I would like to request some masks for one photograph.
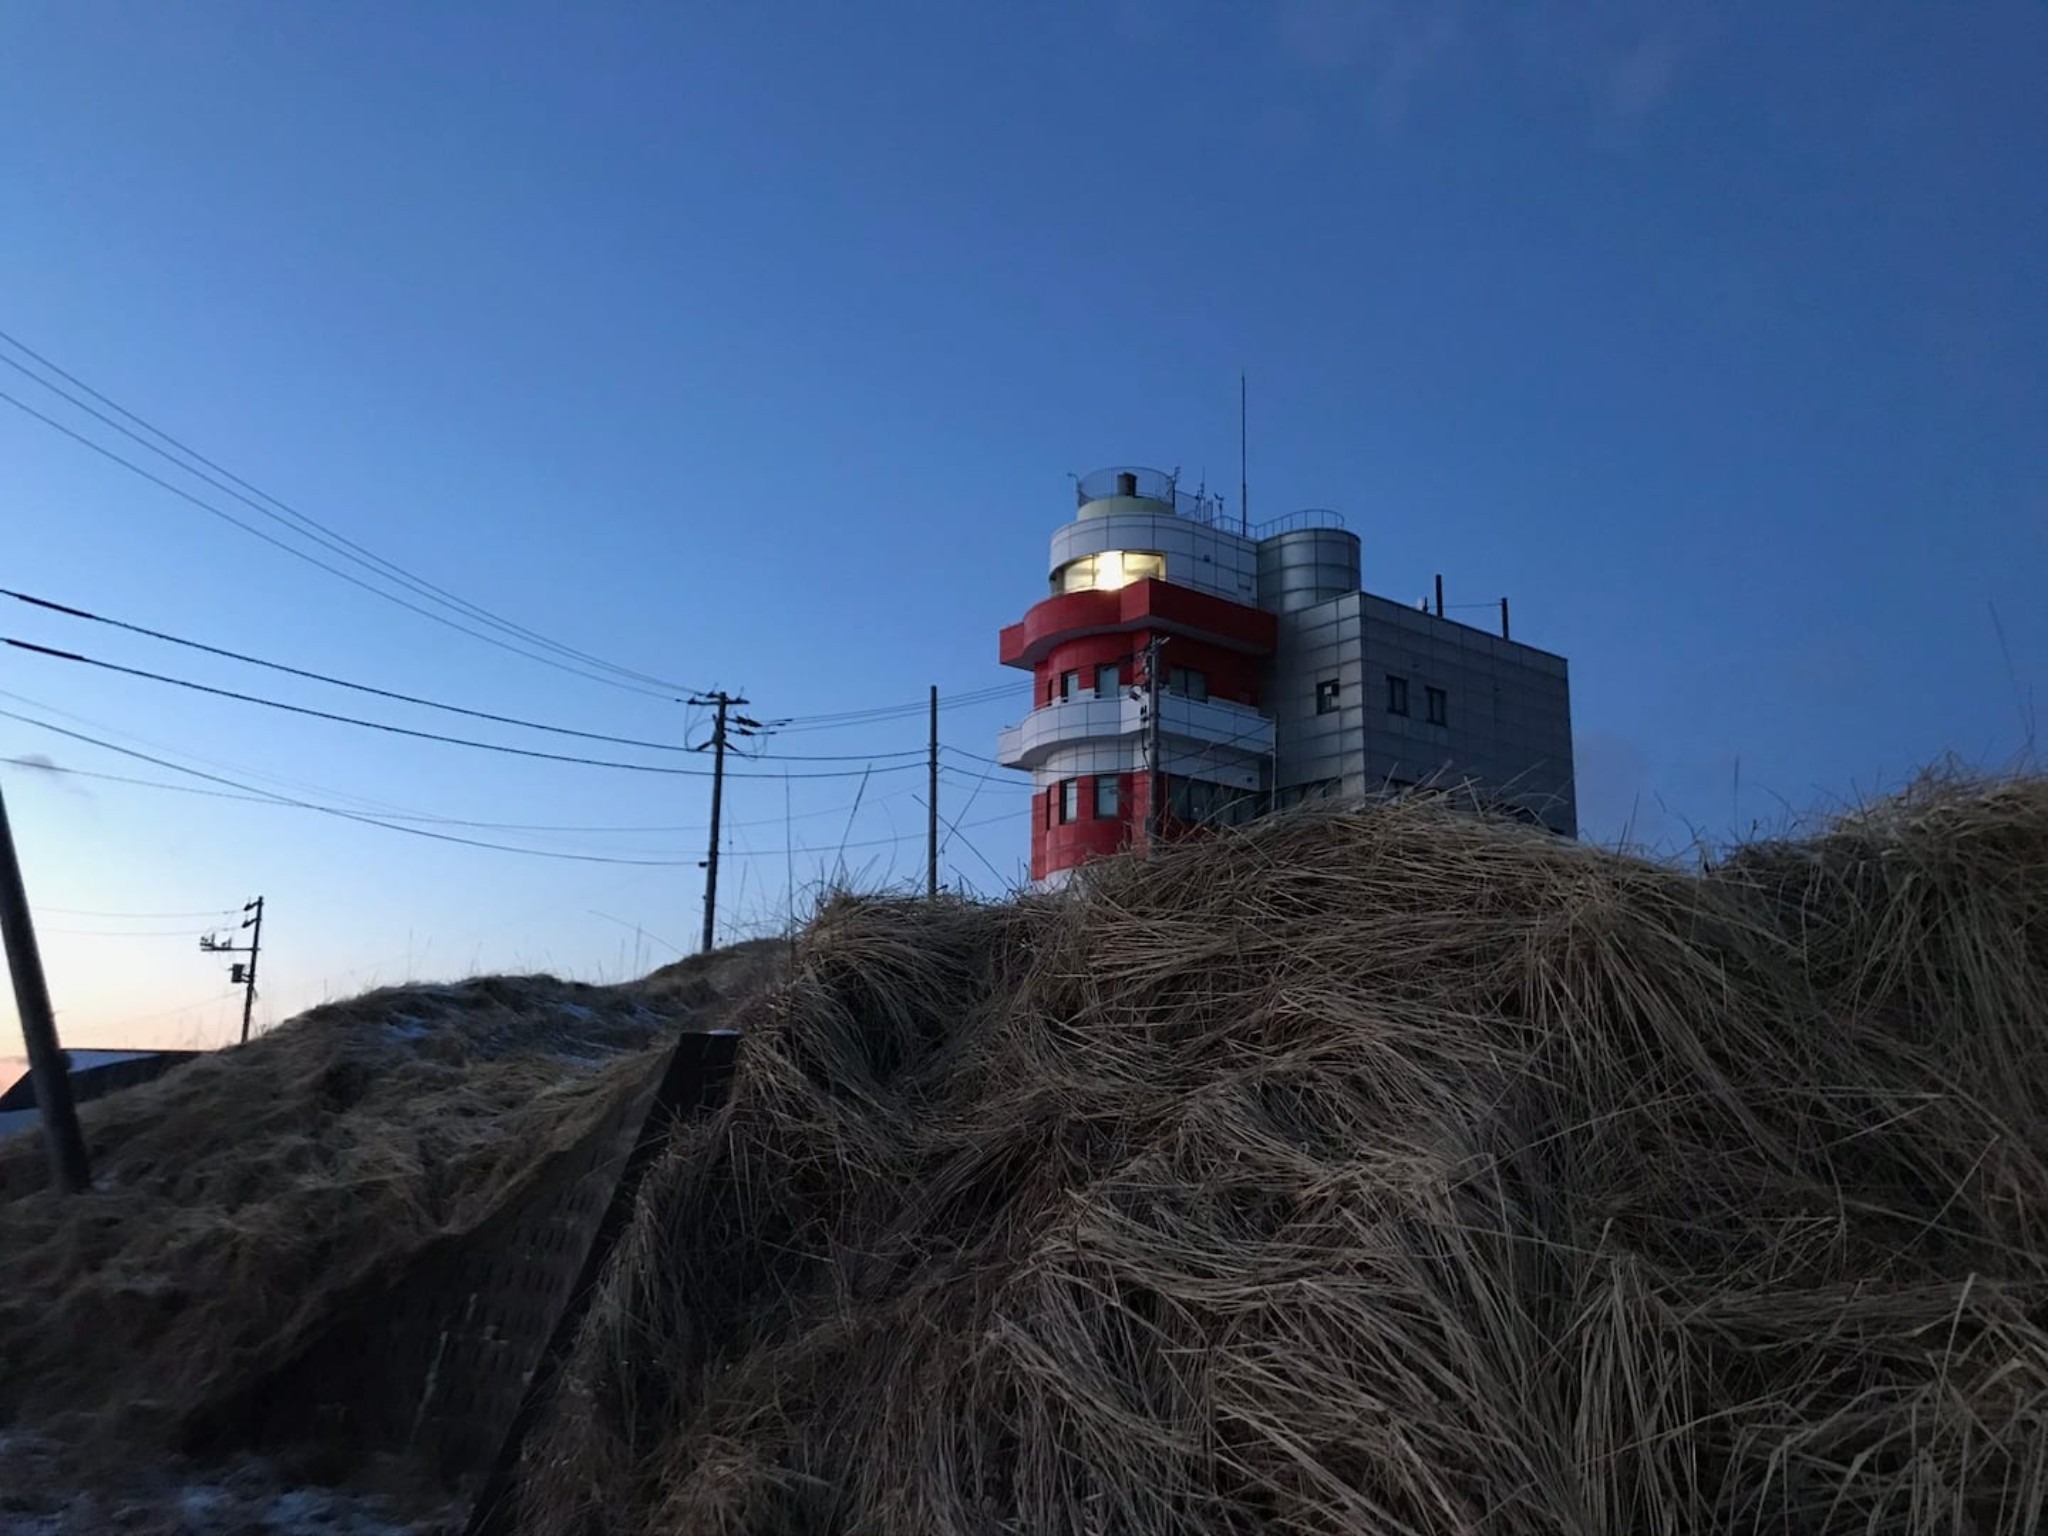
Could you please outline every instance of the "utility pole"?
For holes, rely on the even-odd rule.
[[[0,797],[0,936],[4,942],[53,1178],[64,1193],[78,1193],[90,1188],[89,1164],[71,1090],[67,1059],[60,1045],[4,799]]]
[[[264,898],[260,895],[244,905],[241,929],[252,930],[251,943],[245,947],[236,946],[230,941],[223,941],[210,934],[200,936],[199,947],[204,953],[245,954],[249,957],[247,964],[237,962],[231,963],[230,984],[243,986],[246,991],[240,1042],[246,1044],[250,1037],[264,906]]]
[[[1167,640],[1155,633],[1148,640],[1146,647],[1146,703],[1145,716],[1147,749],[1148,799],[1146,822],[1146,850],[1149,855],[1159,840],[1163,827],[1163,803],[1165,780],[1161,764],[1162,741],[1161,716],[1162,675],[1160,653]]]
[[[1240,534],[1249,536],[1248,507],[1248,386],[1245,372],[1241,370],[1240,385]]]
[[[939,787],[939,695],[937,685],[932,685],[930,691],[928,778],[928,856],[927,889],[928,900],[935,901],[938,891],[939,829],[938,795]]]
[[[715,945],[716,901],[721,829],[722,799],[726,752],[732,738],[752,736],[768,728],[761,722],[732,712],[749,702],[743,697],[718,691],[691,698],[691,704],[715,708],[713,733],[710,741],[696,750],[704,750],[707,745],[714,755],[709,844],[704,867],[706,871],[702,941],[702,952],[709,953]]]

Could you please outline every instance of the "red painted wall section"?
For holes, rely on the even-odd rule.
[[[1142,664],[1134,659],[1134,637],[1124,633],[1090,635],[1061,643],[1052,649],[1034,668],[1034,701],[1038,706],[1055,700],[1058,677],[1066,670],[1079,671],[1082,688],[1093,689],[1097,665],[1115,662],[1121,664],[1123,683],[1130,684],[1138,679]],[[1137,636],[1135,650],[1142,652],[1144,636]]]
[[[1032,878],[1037,880],[1096,858],[1119,852],[1137,840],[1139,823],[1133,821],[1132,797],[1135,781],[1145,775],[1121,774],[1119,780],[1119,814],[1114,818],[1097,819],[1094,815],[1095,776],[1080,776],[1079,787],[1081,818],[1064,824],[1057,820],[1060,793],[1057,785],[1033,797]]]
[[[1226,648],[1241,649],[1263,657],[1271,654],[1277,642],[1277,618],[1264,610],[1165,582],[1144,580],[1118,590],[1071,593],[1047,598],[1029,609],[1021,622],[1002,629],[998,654],[1003,665],[1035,667],[1054,646],[1085,635],[1156,628],[1175,633],[1194,633],[1210,637]]]
[[[1056,700],[1059,675],[1070,670],[1079,672],[1081,688],[1093,689],[1097,666],[1114,661],[1120,665],[1125,685],[1142,682],[1144,649],[1150,635],[1144,633],[1093,635],[1059,644],[1034,668],[1034,705],[1041,706]],[[1169,671],[1175,666],[1198,669],[1206,675],[1210,697],[1256,707],[1262,668],[1260,659],[1186,635],[1172,636],[1161,658]]]

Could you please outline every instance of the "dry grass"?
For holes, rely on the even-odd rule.
[[[646,1078],[679,1020],[714,997],[701,962],[626,988],[593,988],[537,976],[394,988],[316,1009],[244,1047],[200,1059],[159,1080],[82,1106],[97,1187],[88,1196],[66,1201],[49,1189],[39,1134],[0,1141],[0,1423],[50,1427],[72,1448],[161,1443],[201,1411],[291,1357],[357,1286],[394,1274],[435,1238],[470,1231],[517,1195]]]
[[[1098,871],[1071,895],[1002,907],[840,902],[807,934],[792,981],[754,1004],[732,1102],[677,1138],[649,1182],[545,1430],[528,1448],[525,1521],[533,1532],[1220,1532],[2035,1531],[2048,1494],[2048,783],[1930,787],[1807,841],[1754,847],[1703,878],[1410,804],[1362,815],[1303,814]]]

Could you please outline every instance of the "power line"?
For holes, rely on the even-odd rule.
[[[114,930],[38,927],[39,934],[117,938],[152,937],[185,940],[194,936],[191,930],[170,931],[158,930]]]
[[[387,815],[401,809],[388,802],[291,777],[287,775],[211,758],[201,753],[168,744],[11,690],[0,689],[0,697],[69,721],[75,725],[103,732],[138,746],[173,754],[223,772],[257,780],[261,783],[354,804],[358,808]],[[16,765],[35,772],[58,773],[74,771],[25,759],[13,759]]]
[[[658,860],[540,850],[490,842],[380,819],[366,814],[262,791],[228,778],[195,769],[10,711],[0,711],[0,718],[11,719],[163,768],[231,788],[273,804],[293,807],[437,841],[485,849],[578,862],[655,867],[682,867],[695,861],[686,859]]]
[[[0,330],[0,339],[189,459],[233,483],[222,483],[15,361],[0,354],[0,361],[178,468],[243,503],[261,515],[326,548],[342,558],[490,626],[586,664],[658,688],[687,692],[684,686],[625,667],[567,645],[462,598],[370,550],[230,470],[125,407],[10,334]]]
[[[928,708],[928,700],[844,712],[792,717],[785,727],[787,733],[858,728],[922,715]],[[1029,698],[1028,690],[1014,684],[1007,684],[952,696],[942,696],[941,710],[972,707],[1002,700]]]
[[[253,666],[373,696],[481,720],[575,738],[656,751],[685,752],[695,750],[682,743],[651,741],[571,728],[453,704],[339,678],[198,641],[2,587],[0,595],[31,606]],[[746,754],[758,759],[860,762],[921,755],[919,748],[863,755]]]
[[[111,1029],[125,1029],[135,1025],[194,1011],[200,1008],[216,1006],[233,1001],[233,993],[218,996],[124,1020],[107,1027]],[[95,1049],[92,1047],[77,1047],[81,1049]]]
[[[466,707],[355,682],[204,643],[2,587],[0,594],[28,605],[107,626],[207,654],[360,693],[501,724],[577,738],[658,751],[688,751],[688,747],[672,742],[657,742],[574,729]]]
[[[232,909],[218,909],[203,911],[162,913],[109,912],[86,909],[72,909],[38,906],[33,909],[39,914],[119,920],[175,920],[224,917],[232,914]]]
[[[703,833],[703,824],[680,825],[560,824],[511,823],[378,808],[378,814],[389,820],[492,831],[592,835],[674,835]],[[246,794],[67,766],[52,768],[14,758],[0,758],[0,767],[14,767],[26,773],[74,777],[181,794],[256,804],[276,803],[270,793],[259,789]],[[735,827],[756,827],[781,824],[785,820],[804,820],[835,816],[850,809],[846,804],[797,813],[792,817],[756,818],[728,823]],[[157,914],[74,913],[69,915],[148,918]],[[164,914],[160,916],[231,916],[225,911],[218,913]],[[61,909],[37,909],[56,913]]]
[[[406,737],[530,759],[668,776],[709,777],[706,770],[582,757],[475,740],[325,711],[122,665],[1,635],[0,642],[24,651],[179,688],[303,716]],[[861,777],[861,773],[846,771],[805,771],[790,776],[807,779]],[[918,767],[917,763],[907,762],[862,771],[882,773]],[[773,774],[733,774],[734,777],[775,778]]]
[[[0,710],[0,716],[119,754],[239,791],[238,799],[305,810],[443,842],[550,859],[652,868],[683,868],[699,863],[695,858],[653,859],[575,853],[523,847],[440,833],[388,819],[261,790],[220,775],[208,773],[8,710]],[[905,833],[893,837],[849,842],[838,846],[846,848],[876,847],[899,843],[913,834]],[[833,846],[797,846],[791,852],[813,854],[835,852]],[[1014,818],[1009,813],[970,826],[984,826]],[[178,790],[183,786],[151,784],[137,779],[148,787]]]
[[[430,620],[523,657],[583,678],[634,693],[675,701],[677,694],[667,689],[650,688],[606,676],[532,652],[466,626],[373,585],[251,525],[202,498],[136,464],[2,390],[0,401],[11,405],[133,473],[279,549],[387,601]]]
[[[1007,767],[1000,760],[950,745],[942,745],[942,751],[960,757],[969,759],[977,763],[989,765],[993,767]]]

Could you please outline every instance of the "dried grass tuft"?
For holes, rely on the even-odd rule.
[[[805,935],[791,980],[751,1005],[739,1078],[723,1112],[678,1134],[651,1178],[525,1472],[525,1525],[534,1532],[1211,1532],[2034,1531],[2048,1489],[2048,782],[1931,785],[1805,839],[1754,846],[1702,877],[1409,803],[1364,814],[1297,814],[1142,860],[1107,862],[1069,894],[1003,906],[839,901]]]
[[[544,977],[490,978],[453,985],[392,988],[317,1009],[243,1047],[199,1059],[160,1080],[82,1106],[96,1188],[74,1200],[49,1189],[39,1135],[16,1135],[0,1143],[0,1426],[38,1425],[79,1452],[171,1442],[186,1422],[294,1355],[358,1286],[392,1276],[432,1240],[470,1231],[509,1202],[646,1080],[686,1001],[701,991],[699,967],[625,988],[593,988]]]

